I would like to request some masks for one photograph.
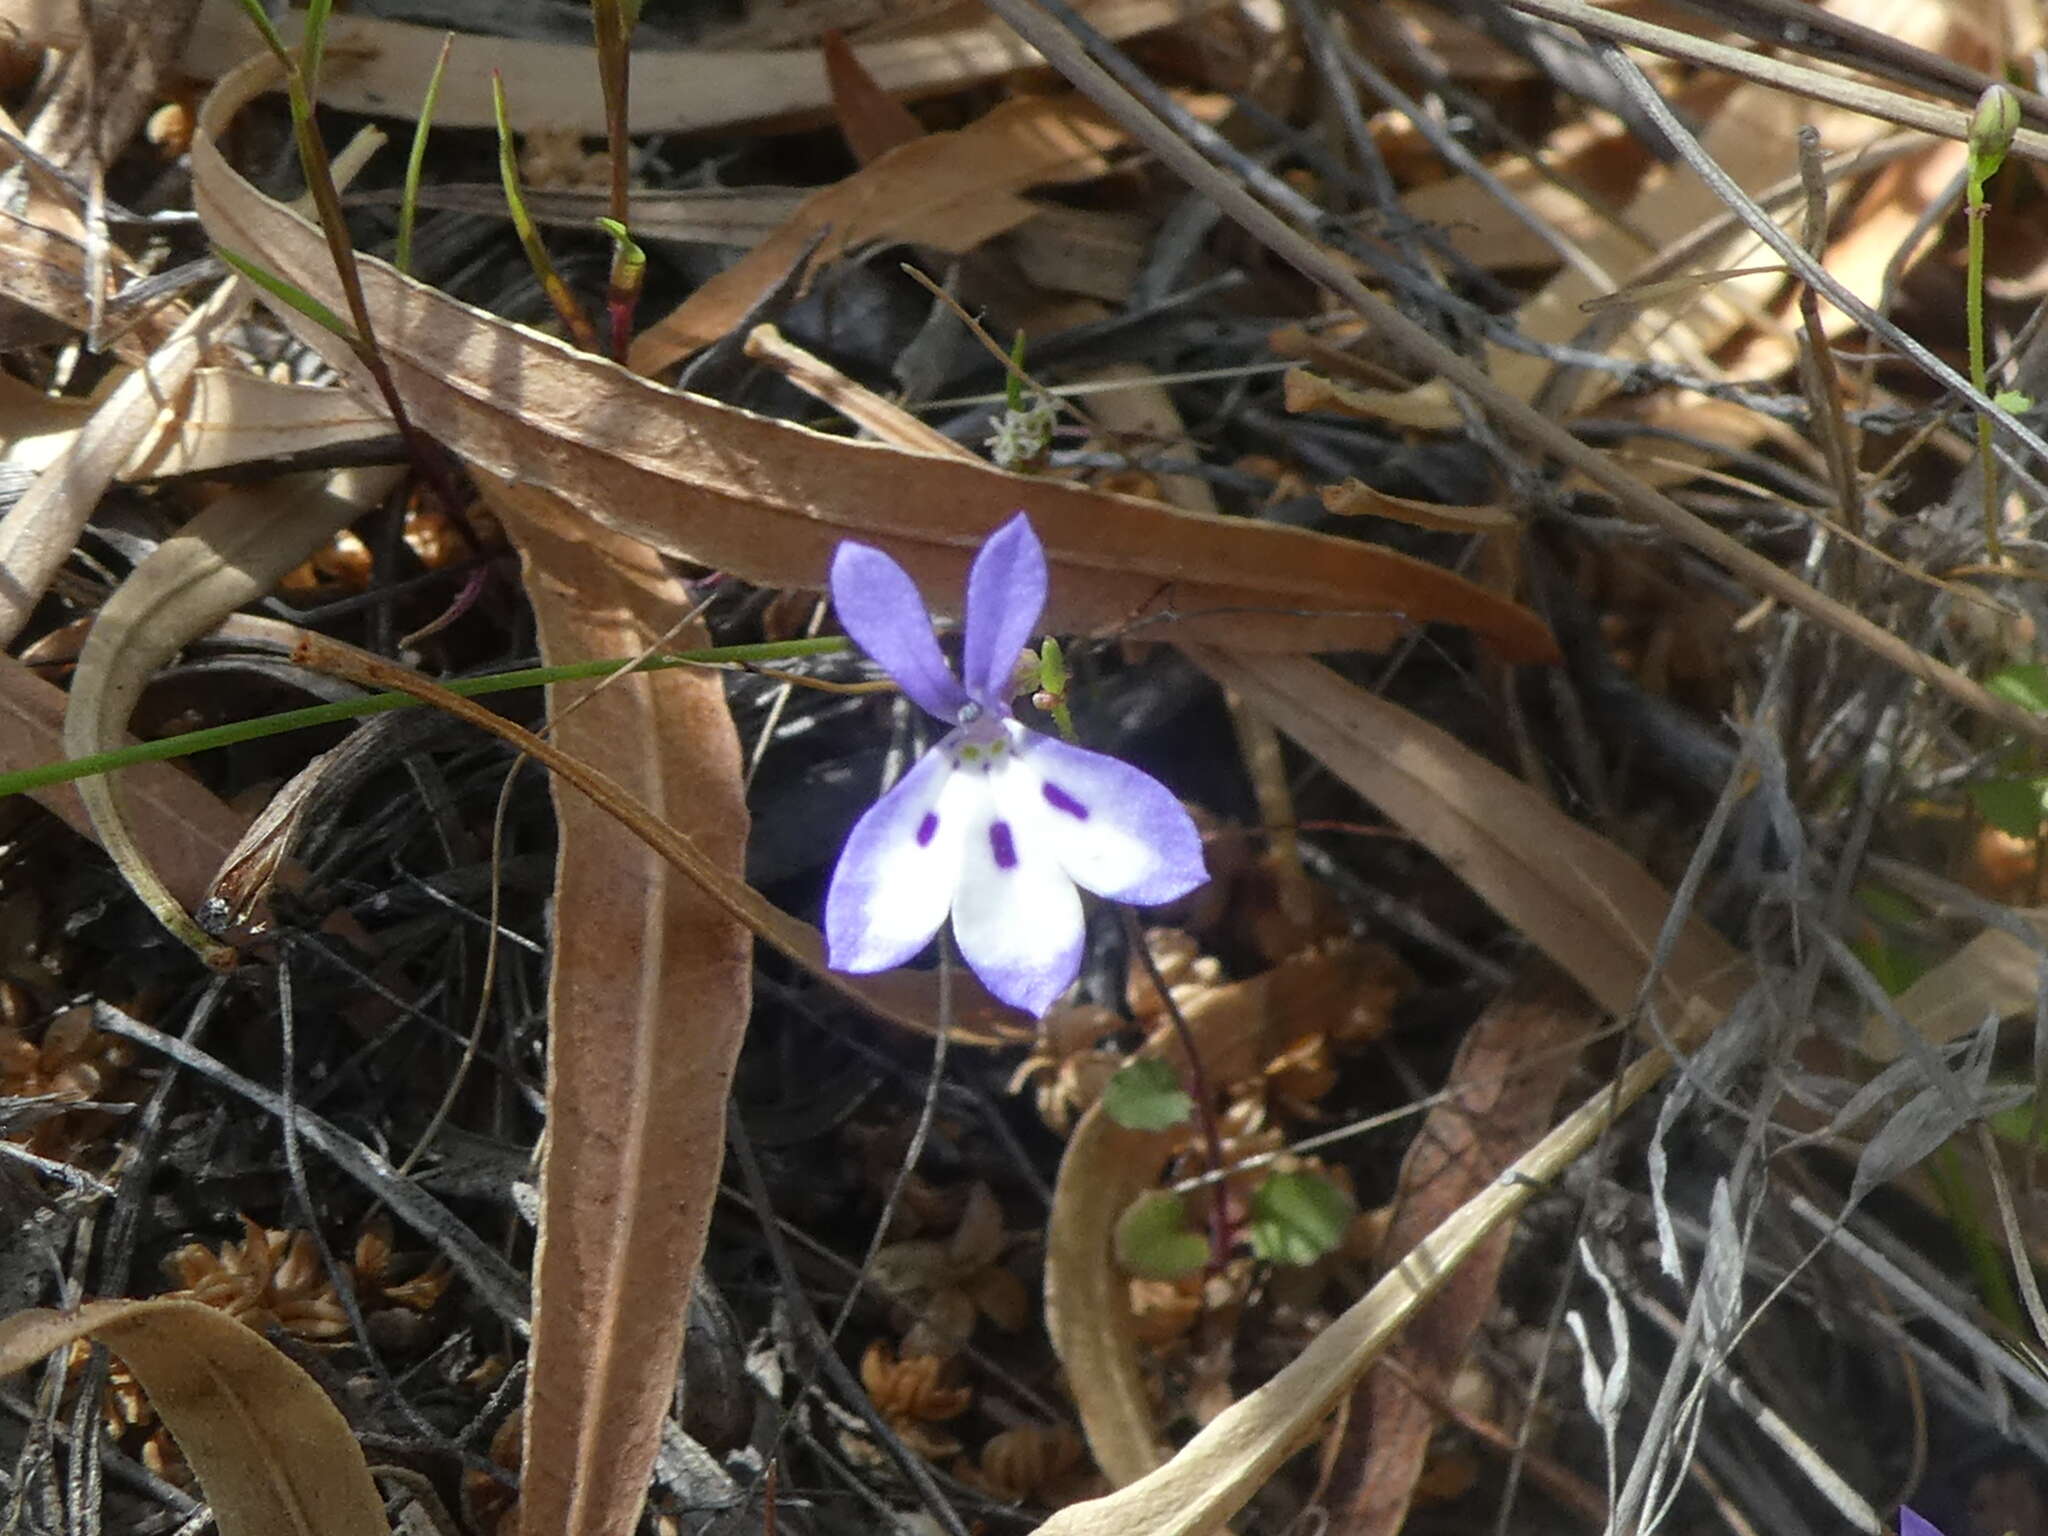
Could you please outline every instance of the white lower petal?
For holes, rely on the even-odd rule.
[[[1139,905],[1155,905],[1181,897],[1207,880],[1200,837],[1190,815],[1163,785],[1132,765],[1013,725],[1014,755],[995,787],[1004,814],[1019,825],[1029,824],[1074,881],[1095,894]]]
[[[968,823],[953,904],[954,929],[963,957],[995,997],[1040,1017],[1067,989],[1078,974],[1084,938],[1083,914],[1077,888],[1033,823],[1013,821],[1000,807],[1006,798],[997,787],[1014,771],[1008,767],[987,775],[962,772],[958,779],[975,782],[983,793]]]
[[[960,776],[941,748],[928,753],[860,819],[848,838],[828,890],[825,918],[829,965],[844,972],[869,973],[899,966],[923,949],[946,919],[976,804],[987,798],[980,776]]]

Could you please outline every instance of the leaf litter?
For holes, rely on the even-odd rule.
[[[353,166],[348,235],[384,365],[431,445],[408,457],[356,350],[307,315],[350,310],[321,229],[271,194],[291,133],[244,15],[212,0],[79,37],[68,9],[22,0],[9,60],[69,60],[42,96],[18,67],[4,470],[0,771],[387,685],[447,712],[271,738],[0,803],[0,1270],[26,1311],[3,1323],[11,1391],[3,1490],[24,1529],[165,1529],[201,1490],[225,1530],[381,1530],[384,1500],[452,1530],[600,1533],[738,1520],[731,1528],[1111,1531],[1584,1529],[1602,1505],[1631,1528],[1876,1526],[1905,1497],[1951,1531],[2046,1503],[2038,1437],[1974,1371],[2000,1337],[2042,1354],[2003,1250],[2027,1246],[2043,1116],[2039,829],[2012,810],[2048,725],[2000,680],[2038,660],[2030,406],[2041,391],[2035,100],[1982,218],[2003,458],[1979,459],[1955,367],[1965,346],[1958,126],[1995,63],[2039,44],[2018,17],[1998,48],[1926,0],[1819,7],[1834,73],[1804,68],[1807,19],[1779,19],[1775,56],[1550,0],[1462,21],[1432,7],[996,5],[1055,71],[987,14],[845,1],[713,25],[646,6],[634,47],[632,196],[759,195],[747,219],[656,233],[630,368],[568,348],[491,203],[487,59],[502,69],[533,181],[609,170],[594,49],[512,9],[465,37],[433,132],[413,279],[387,266],[395,157]],[[814,920],[845,830],[931,740],[855,654],[626,676],[460,707],[435,678],[835,630],[819,592],[842,540],[883,548],[943,615],[984,536],[1021,508],[1045,538],[1062,661],[1037,703],[1172,786],[1198,818],[1210,884],[1137,924],[1092,916],[1075,995],[1034,1028],[945,959],[866,979],[828,973]],[[412,111],[440,34],[404,17],[346,17],[325,41],[323,138]],[[598,301],[607,247],[563,222],[546,236],[565,281]],[[1530,25],[1558,11],[1660,50],[1626,57]],[[1010,474],[982,454],[1029,410],[1052,423]],[[1507,979],[1549,966],[1585,993],[1524,1008]],[[254,308],[207,264],[209,241],[263,273]],[[175,63],[217,86],[197,112],[162,83]],[[231,930],[195,923],[209,891],[235,894]],[[699,354],[689,393],[647,379]],[[95,1329],[125,1363],[78,1365]]]

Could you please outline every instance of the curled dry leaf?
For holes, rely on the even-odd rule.
[[[64,755],[77,758],[104,750],[116,743],[149,677],[188,641],[265,592],[380,497],[396,479],[396,470],[379,469],[291,477],[227,494],[151,553],[101,608],[79,660],[64,721]],[[159,874],[129,822],[119,793],[123,774],[93,776],[76,783],[98,838],[135,892],[173,933],[216,966],[231,965],[234,953],[200,929]]]
[[[1422,502],[1381,492],[1352,477],[1339,484],[1321,487],[1319,494],[1325,509],[1338,516],[1375,515],[1426,528],[1459,533],[1497,533],[1514,531],[1520,524],[1511,512],[1497,505],[1455,506]],[[1300,371],[1296,370],[1287,375],[1291,382]],[[1290,383],[1290,408],[1293,393]]]
[[[638,49],[634,51],[631,133],[681,132],[823,111],[830,101],[824,72],[813,49]],[[597,70],[591,47],[463,34],[454,50],[434,119],[442,127],[492,127],[491,78],[498,75],[522,120],[594,137],[607,131]],[[416,114],[445,35],[444,29],[362,15],[336,14],[329,21],[320,102],[336,110],[383,116]],[[858,57],[883,89],[906,94],[926,93],[1040,65],[1039,56],[1005,27],[986,21],[857,48]],[[236,0],[203,0],[181,62],[184,73],[203,80],[223,77],[261,46]],[[1118,39],[1183,22],[1198,8],[1182,0],[1098,0],[1087,8],[1093,26],[1107,36]],[[62,48],[78,40],[77,10],[70,0],[10,0],[5,10],[25,41]],[[290,48],[300,42],[303,13],[286,11],[274,23]]]
[[[670,553],[769,587],[819,587],[838,541],[857,536],[898,558],[944,611],[956,611],[971,554],[994,525],[1027,503],[1054,570],[1046,626],[1067,633],[1141,629],[1150,638],[1202,637],[1257,650],[1323,650],[1381,646],[1417,622],[1440,620],[1469,626],[1504,656],[1527,661],[1554,658],[1555,644],[1537,617],[1440,568],[1369,546],[1274,525],[1206,518],[1074,486],[1010,475],[985,465],[830,437],[657,387],[605,361],[458,303],[364,256],[361,275],[398,388],[418,424],[482,470],[552,490],[585,515]],[[196,200],[211,237],[264,263],[326,303],[341,303],[324,240],[310,224],[258,192],[226,164],[215,141],[239,107],[272,79],[273,67],[260,59],[235,72],[206,102],[193,152]],[[360,386],[360,369],[333,337],[290,313],[280,317]]]
[[[555,780],[558,839],[549,999],[547,1113],[529,1400],[525,1417],[520,1529],[555,1536],[591,1536],[633,1529],[673,1397],[689,1302],[722,1169],[726,1100],[751,1001],[752,935],[697,884],[584,796]],[[549,687],[555,744],[598,768],[694,843],[711,866],[740,882],[748,826],[737,737],[717,674],[685,669]],[[546,663],[637,654],[667,639],[689,595],[655,551],[581,518],[545,492],[480,479],[489,503],[517,544]],[[706,642],[700,627],[674,638],[684,646]]]
[[[70,1314],[31,1310],[0,1321],[0,1376],[13,1374],[85,1337],[107,1345],[135,1376],[197,1475],[223,1536],[388,1536],[383,1504],[347,1420],[308,1375],[263,1338],[223,1313],[190,1300],[98,1301]]]

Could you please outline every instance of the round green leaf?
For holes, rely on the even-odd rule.
[[[1207,1238],[1193,1228],[1185,1200],[1172,1192],[1156,1191],[1139,1198],[1118,1220],[1113,1237],[1114,1252],[1121,1267],[1136,1277],[1171,1281],[1200,1271],[1211,1257]]]
[[[1120,1126],[1139,1131],[1161,1131],[1186,1122],[1192,1114],[1193,1103],[1172,1066],[1163,1060],[1144,1058],[1129,1062],[1108,1081],[1103,1096],[1104,1111]]]
[[[1254,1254],[1267,1261],[1298,1266],[1309,1265],[1338,1247],[1355,1213],[1351,1199],[1326,1177],[1308,1170],[1277,1173],[1260,1186],[1253,1198],[1249,1234]]]

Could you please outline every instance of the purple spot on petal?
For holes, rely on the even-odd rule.
[[[936,814],[932,812],[926,812],[921,821],[915,834],[917,844],[921,847],[929,846],[935,836],[939,823]]]
[[[1007,870],[1015,868],[1018,861],[1011,829],[1007,822],[999,820],[991,822],[989,834],[992,851],[997,865],[1000,869]]]
[[[1044,799],[1055,808],[1081,820],[1087,819],[1090,814],[1089,808],[1058,785],[1048,781],[1042,785]]]

